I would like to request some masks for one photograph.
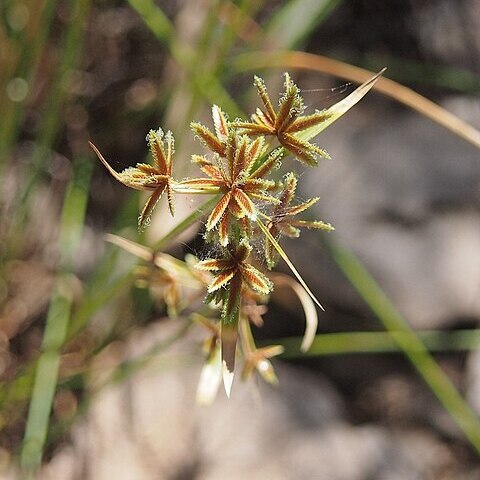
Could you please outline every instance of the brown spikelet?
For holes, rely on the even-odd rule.
[[[263,274],[250,264],[246,264],[241,267],[242,272],[242,276],[247,285],[253,290],[261,294],[266,295],[270,293],[273,289],[273,285],[271,281]]]
[[[213,229],[221,219],[225,212],[231,199],[231,192],[227,192],[221,199],[214,208],[211,213],[207,221],[206,227],[207,231]]]
[[[221,156],[225,156],[225,144],[220,141],[209,129],[201,124],[196,122],[192,122],[191,127],[196,136],[200,139],[205,146],[209,149]]]

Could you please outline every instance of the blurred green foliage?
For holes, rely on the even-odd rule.
[[[198,28],[198,41],[194,44],[178,27],[176,3],[141,0],[118,2],[79,0],[5,0],[0,7],[0,173],[1,177],[0,261],[0,416],[1,446],[20,456],[27,477],[33,474],[40,464],[46,448],[59,438],[86,408],[95,391],[88,390],[89,369],[97,356],[115,341],[122,341],[135,325],[149,318],[154,306],[150,303],[140,315],[133,310],[133,261],[128,262],[112,247],[103,248],[85,240],[85,232],[99,242],[104,221],[117,231],[130,224],[129,235],[135,237],[136,197],[130,196],[112,216],[109,209],[117,205],[102,174],[91,175],[95,162],[87,144],[92,131],[104,136],[120,151],[125,145],[140,145],[147,121],[168,119],[181,133],[207,102],[218,104],[234,117],[241,112],[242,88],[232,75],[233,58],[241,53],[299,48],[334,14],[340,0],[272,2],[211,0]],[[334,249],[334,257],[382,322],[389,335],[355,331],[343,347],[338,347],[338,338],[320,335],[309,355],[391,350],[394,346],[403,351],[464,431],[476,450],[480,451],[480,425],[423,345],[422,340],[440,350],[449,348],[439,331],[420,338],[406,326],[353,255]],[[388,60],[404,81],[435,79],[436,83],[461,91],[479,91],[478,79],[468,71],[441,69],[442,75],[430,75],[433,66],[412,63],[407,70]],[[164,71],[155,71],[152,78],[128,78],[129,62],[135,63],[136,52],[129,52],[129,58],[113,57],[115,33],[142,37],[145,58],[165,65]],[[106,382],[121,381],[168,347],[190,327],[188,323],[179,327],[179,332],[143,357],[129,363],[120,363]],[[51,407],[60,388],[69,388],[77,397],[73,412],[65,416]],[[155,245],[166,248],[176,235],[197,221],[200,215],[194,212]],[[99,311],[107,309],[112,324],[97,329],[94,321]],[[118,112],[123,106],[111,105],[112,98],[131,103],[129,112]],[[25,308],[25,291],[38,300]],[[477,341],[460,344],[463,349],[479,348]],[[67,364],[72,353],[78,357],[75,366]],[[47,288],[36,295],[30,280],[35,279],[34,288]],[[12,271],[25,289],[14,285]],[[161,91],[155,81],[166,87]]]

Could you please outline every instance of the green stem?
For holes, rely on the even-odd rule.
[[[80,161],[76,174],[67,191],[62,212],[59,243],[61,250],[61,272],[57,278],[47,317],[42,346],[42,352],[38,361],[21,454],[21,464],[26,478],[31,478],[41,463],[43,450],[46,440],[51,409],[57,383],[61,349],[66,338],[76,281],[67,271],[71,269],[74,252],[80,240],[85,214],[88,197],[88,185],[93,164],[90,158]]]
[[[376,282],[362,265],[353,253],[342,247],[330,243],[330,249],[333,258],[354,287],[377,316],[398,346],[404,353],[421,376],[449,413],[452,418],[464,433],[476,451],[480,453],[480,420],[472,411],[458,392],[448,377],[434,360],[423,343],[396,309]]]
[[[297,279],[298,281],[319,308],[324,311],[323,307],[305,282],[296,268],[283,249],[272,235],[268,229],[257,216],[257,223],[267,239],[271,242],[276,250],[285,262]]]
[[[268,340],[268,345],[273,343],[283,345],[285,349],[283,356],[287,358],[298,358],[350,354],[386,354],[403,352],[398,343],[389,332],[342,332],[340,333],[325,333],[316,335],[309,350],[305,352],[299,352],[302,340],[301,336]],[[471,351],[480,349],[480,328],[449,332],[439,331],[420,331],[415,333],[429,351],[440,352]],[[395,335],[400,336],[401,332]]]

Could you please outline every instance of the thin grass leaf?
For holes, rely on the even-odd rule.
[[[67,272],[58,276],[48,312],[42,344],[42,352],[38,361],[21,453],[21,465],[26,473],[33,472],[40,466],[48,430],[49,420],[58,377],[58,372],[60,360],[60,350],[66,339],[74,293],[74,285],[71,277]],[[85,214],[88,196],[88,187],[92,162],[88,157],[80,162],[75,175],[67,190],[62,211],[59,242],[61,250],[61,271],[66,272],[71,268],[75,250],[80,240]]]
[[[21,192],[21,197],[19,201],[22,207],[17,217],[21,226],[26,214],[27,202],[48,157],[47,152],[49,152],[55,141],[62,123],[61,109],[67,97],[67,91],[63,86],[66,76],[76,65],[79,60],[85,31],[83,27],[91,5],[91,0],[79,0],[69,5],[70,22],[62,40],[61,58],[56,69],[55,75],[44,111],[41,116],[42,120],[35,150],[32,155],[28,176]],[[28,49],[35,48],[28,44]]]
[[[155,266],[168,272],[184,285],[198,288],[201,284],[200,279],[196,278],[186,263],[170,255],[163,252],[155,252],[149,248],[119,236],[108,233],[105,237],[106,241],[114,244],[126,251],[148,262],[152,262]]]
[[[317,305],[322,311],[325,311],[323,307],[312,292],[295,267],[285,252],[275,239],[270,233],[267,228],[259,218],[257,218],[257,223],[267,238],[271,243],[275,249],[286,263],[299,282],[306,291],[310,297]]]
[[[22,468],[26,473],[35,471],[41,464],[45,444],[47,436],[50,415],[57,382],[60,359],[60,348],[64,340],[73,302],[73,294],[71,282],[67,276],[58,277],[56,289],[52,297],[47,317],[42,346],[42,352],[37,364],[31,400],[29,407],[26,428],[22,446],[20,462]]]
[[[153,251],[149,248],[127,239],[113,234],[106,234],[104,237],[106,241],[118,246],[124,250],[144,260],[149,262],[153,261],[154,257]]]
[[[476,95],[480,94],[480,77],[471,70],[450,66],[441,66],[428,63],[424,60],[410,60],[390,55],[378,54],[369,54],[367,59],[362,63],[373,66],[367,69],[375,71],[379,65],[388,65],[389,71],[389,76],[394,77],[396,81],[403,82],[407,84],[422,84],[430,87],[434,86],[459,92]]]
[[[7,65],[2,62],[0,76],[0,87],[3,93],[6,84],[13,78],[24,78],[29,86],[35,77],[45,50],[45,45],[48,39],[55,14],[57,1],[53,0],[45,0],[31,3],[29,7],[29,23],[27,28],[22,30],[17,43],[19,51],[19,59],[7,44],[7,32],[2,35],[0,40],[6,53],[5,58]],[[2,127],[0,131],[0,177],[3,172],[3,168],[8,158],[10,150],[15,143],[20,130],[25,106],[25,102],[16,102],[9,99],[7,95],[1,95],[0,100],[0,110],[2,114]],[[74,30],[71,21],[69,29]],[[5,14],[5,6],[1,11]],[[9,21],[5,21],[5,29]]]
[[[480,454],[480,420],[473,412],[458,392],[453,384],[430,354],[423,343],[401,315],[395,308],[377,283],[370,275],[352,252],[333,244],[329,244],[333,258],[354,287],[376,315],[395,341],[442,404],[476,450]]]
[[[304,140],[310,139],[316,136],[341,117],[362,99],[373,87],[383,73],[385,72],[386,68],[383,69],[361,85],[345,98],[325,111],[326,117],[324,121],[298,134],[297,137]]]
[[[291,337],[270,340],[281,345],[285,348],[283,358],[296,358],[337,355],[366,354],[376,353],[381,354],[398,354],[404,352],[390,332],[359,332],[323,333],[315,336],[308,352],[298,353],[303,339],[299,337]],[[480,330],[476,329],[453,331],[416,331],[415,333],[429,351],[434,352],[474,351],[480,349]],[[398,337],[403,336],[399,331],[394,335]]]
[[[198,75],[198,66],[195,60],[196,56],[196,52],[188,45],[180,44],[177,37],[174,26],[158,5],[152,0],[128,0],[129,5],[138,13],[143,21],[160,42],[164,43],[168,46],[171,56],[189,73],[188,78],[195,90],[199,93],[211,103],[219,104],[233,117],[241,116],[242,112],[226,90],[222,86],[212,71],[203,71],[202,75]]]

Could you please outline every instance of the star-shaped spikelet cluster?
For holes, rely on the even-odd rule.
[[[174,216],[174,194],[215,196],[205,222],[205,241],[213,246],[214,256],[196,263],[197,279],[188,265],[181,266],[170,260],[156,260],[144,276],[161,287],[164,302],[174,314],[188,307],[181,297],[186,283],[207,291],[206,302],[213,313],[213,318],[203,318],[200,324],[207,327],[210,337],[207,361],[201,376],[209,382],[216,378],[216,359],[223,359],[223,380],[228,395],[232,384],[240,324],[241,349],[244,357],[243,377],[249,377],[255,370],[272,384],[277,381],[269,358],[281,353],[281,347],[275,346],[256,349],[249,325],[251,320],[261,325],[262,304],[273,289],[273,284],[261,269],[262,264],[271,270],[280,256],[285,260],[298,281],[298,287],[316,303],[321,306],[279,244],[283,236],[294,238],[299,236],[301,228],[330,231],[334,228],[328,223],[308,218],[296,218],[317,203],[318,197],[300,202],[296,201],[298,178],[295,172],[277,173],[290,154],[306,166],[316,166],[319,158],[329,158],[328,153],[309,140],[339,118],[363,97],[378,79],[379,74],[361,86],[345,99],[327,109],[307,114],[300,90],[285,72],[284,89],[275,108],[262,78],[255,76],[254,83],[262,104],[248,120],[238,118],[231,122],[219,106],[212,106],[213,130],[197,122],[191,123],[191,129],[206,151],[192,155],[191,161],[204,175],[177,181],[173,177],[174,136],[170,131],[152,130],[146,135],[153,163],[139,163],[120,172],[116,172],[92,143],[92,148],[112,176],[126,187],[151,193],[138,218],[139,229],[148,226],[154,207],[165,193],[170,212]],[[116,241],[119,245],[144,259],[156,256],[130,243]],[[212,387],[205,384],[201,391],[202,403],[210,394]],[[252,245],[258,246],[259,257],[254,255]]]
[[[267,223],[267,227],[271,235],[276,238],[282,235],[292,238],[296,238],[300,236],[300,228],[315,229],[327,231],[333,231],[334,229],[330,224],[322,221],[314,221],[297,219],[296,216],[313,206],[320,198],[316,197],[292,206],[290,205],[294,198],[298,181],[297,177],[293,172],[289,172],[285,177],[283,189],[280,196],[279,203],[274,207],[271,215]],[[267,238],[265,241],[265,259],[268,267],[273,268],[278,260],[278,253],[271,241]]]
[[[154,164],[137,163],[136,167],[130,167],[119,173],[114,170],[105,159],[97,148],[90,141],[90,145],[112,176],[126,186],[138,190],[152,192],[149,198],[143,208],[138,220],[139,229],[142,229],[149,225],[152,213],[157,203],[165,192],[167,192],[169,209],[172,216],[174,215],[173,191],[174,185],[174,181],[172,177],[172,161],[174,153],[174,138],[172,132],[168,131],[165,135],[161,129],[155,130],[150,130],[147,136],[147,140],[154,160]]]
[[[290,152],[299,160],[307,165],[316,166],[318,156],[329,158],[328,152],[309,142],[300,139],[296,134],[324,122],[332,115],[329,111],[317,111],[309,115],[302,115],[305,108],[299,89],[293,82],[289,74],[285,72],[284,93],[280,99],[277,112],[274,108],[262,78],[255,76],[254,82],[264,107],[263,109],[257,108],[256,113],[252,115],[252,122],[239,121],[235,123],[241,130],[251,135],[258,135],[275,136],[283,147]]]
[[[271,153],[264,162],[260,162],[264,153],[264,137],[259,137],[252,141],[247,135],[239,135],[235,129],[228,127],[228,122],[226,117],[219,107],[214,106],[212,110],[215,127],[215,134],[205,127],[197,123],[192,124],[192,129],[206,147],[212,151],[213,155],[212,161],[201,155],[194,155],[192,159],[207,176],[206,178],[195,178],[182,181],[179,186],[200,190],[217,189],[222,195],[207,219],[206,228],[208,232],[217,227],[220,244],[225,247],[230,241],[230,228],[231,220],[240,222],[243,232],[247,230],[249,221],[255,221],[257,217],[257,209],[254,201],[259,201],[277,204],[279,200],[268,193],[276,189],[276,182],[264,178],[272,169],[280,155],[278,150]]]

